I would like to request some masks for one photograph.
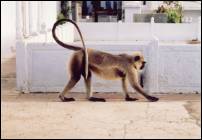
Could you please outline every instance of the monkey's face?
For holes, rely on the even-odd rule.
[[[133,62],[134,67],[138,70],[142,70],[145,66],[146,62],[144,61],[144,57],[140,52],[136,52],[134,55],[133,60],[134,58],[134,64]]]

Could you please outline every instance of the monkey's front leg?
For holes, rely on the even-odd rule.
[[[135,101],[139,99],[135,98],[131,98],[128,93],[127,86],[127,82],[125,77],[123,78],[122,79],[122,87],[125,94],[125,100],[128,101]]]
[[[152,102],[155,102],[159,100],[159,98],[152,96],[149,95],[143,90],[138,81],[138,79],[137,74],[138,76],[137,70],[132,70],[134,71],[128,70],[128,75],[127,76],[132,87],[145,97],[146,99]]]

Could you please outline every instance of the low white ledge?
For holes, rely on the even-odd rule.
[[[197,92],[201,93],[201,44],[195,45],[188,44],[181,42],[135,41],[86,41],[87,47],[104,51],[115,54],[124,53],[133,53],[133,51],[142,51],[144,54],[147,62],[147,66],[144,72],[144,78],[145,89],[150,92]],[[17,49],[17,90],[24,92],[60,92],[68,80],[68,76],[67,72],[68,68],[67,61],[71,57],[72,51],[63,48],[54,43],[49,35],[43,37],[27,40],[23,42],[18,42],[16,47]],[[93,92],[122,92],[121,85],[121,81],[109,81],[103,80],[93,75]],[[72,91],[85,92],[84,83],[82,78]],[[74,42],[75,44],[79,44],[81,42]],[[134,91],[131,87],[129,91]]]

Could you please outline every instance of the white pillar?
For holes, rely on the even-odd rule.
[[[150,93],[154,93],[159,92],[159,67],[158,69],[159,63],[159,39],[155,36],[154,31],[154,27],[155,21],[154,23],[154,19],[152,16],[151,21],[151,40],[150,44],[149,44],[147,49],[148,55],[148,62],[146,66],[145,75],[146,79],[145,80],[145,87]]]
[[[23,23],[23,31],[24,37],[28,37],[29,35],[29,9],[28,11],[29,5],[29,1],[23,1],[22,4],[22,11],[23,9],[22,13],[23,17],[22,15]]]
[[[61,9],[61,1],[57,1],[57,15],[60,13]]]
[[[201,40],[201,15],[198,19],[198,30],[197,33],[198,31],[197,38],[200,42]]]
[[[33,34],[34,30],[33,32],[33,16],[34,12],[33,14],[33,8],[32,3],[33,2],[29,1],[29,26],[30,34]]]
[[[40,31],[41,27],[40,29],[41,22],[40,18],[41,20],[40,14],[41,16],[41,1],[38,1],[37,6],[38,4],[38,8],[37,11],[38,9],[37,16],[37,32],[41,32]]]
[[[42,1],[38,1],[38,12],[37,16],[38,14],[37,19],[37,29],[40,34],[42,31],[43,15],[43,2]]]
[[[150,21],[150,25],[151,37],[153,40],[154,36],[154,25],[155,21],[154,23],[154,17],[151,17]]]
[[[29,27],[30,35],[37,35],[37,22],[38,18],[37,20],[38,14],[38,2],[36,1],[29,1]]]
[[[152,40],[159,40],[157,36],[155,34],[155,24],[154,17],[151,17],[151,19],[150,24],[151,22],[150,26],[151,36]]]
[[[68,1],[68,7],[70,8],[69,15],[69,19],[72,19],[72,7],[71,9],[72,5],[72,2],[70,1]]]
[[[75,13],[76,19],[75,19],[78,23],[79,21],[80,16],[79,18],[81,10],[79,7],[79,3],[77,2],[75,2]]]
[[[16,39],[18,40],[22,40],[23,38],[23,30],[22,15],[22,2],[20,1],[16,1],[16,18],[17,16],[16,21]]]
[[[134,20],[134,14],[140,14],[141,12],[141,5],[140,1],[123,1],[123,5],[124,13],[125,22],[134,22],[133,18]]]
[[[41,14],[40,12],[40,17],[39,17],[41,22],[40,27],[40,32],[42,33],[46,33],[46,19],[45,15],[46,17],[45,11],[46,13],[45,5],[45,1],[41,1],[40,4],[41,4],[40,7],[41,9],[40,10]]]
[[[159,92],[159,40],[155,39],[156,40],[152,40],[148,45],[146,49],[146,50],[148,54],[148,60],[147,60],[148,62],[145,69],[145,78],[144,82],[145,88],[148,92],[152,93],[156,93]]]

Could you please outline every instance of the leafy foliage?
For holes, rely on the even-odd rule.
[[[159,7],[158,8],[156,12],[159,13],[166,13],[168,17],[168,23],[181,23],[182,21],[182,7],[179,3],[179,1],[164,1],[164,4]]]

